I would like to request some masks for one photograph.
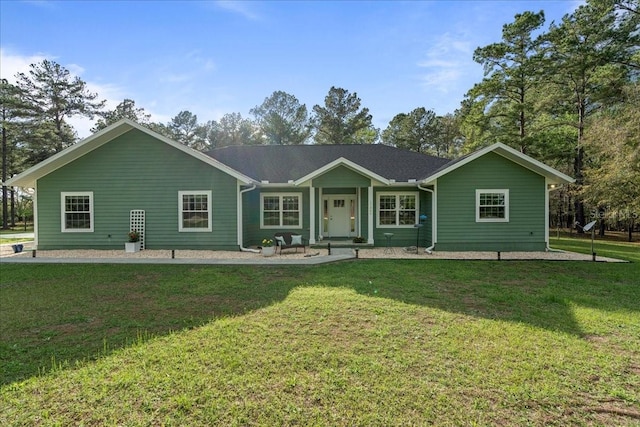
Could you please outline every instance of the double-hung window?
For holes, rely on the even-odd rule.
[[[476,192],[476,222],[509,222],[509,189],[478,189]]]
[[[93,232],[94,223],[93,214],[94,210],[93,205],[93,192],[61,192],[61,232]]]
[[[178,204],[179,206],[179,231],[184,232],[204,232],[212,230],[211,211],[211,191],[180,191]]]
[[[418,205],[418,193],[413,192],[391,193],[382,192],[377,194],[378,227],[413,227],[417,222],[419,206]]]
[[[302,228],[302,199],[300,193],[265,193],[261,195],[261,228]]]

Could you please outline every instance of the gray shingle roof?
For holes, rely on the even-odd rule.
[[[451,161],[449,160],[380,144],[371,145],[293,145],[289,146],[269,145],[247,146],[232,146],[215,149],[204,153],[245,175],[260,181],[267,180],[272,183],[285,183],[291,180],[296,180],[342,157],[372,172],[388,179],[394,179],[399,182],[406,182],[410,179],[421,180]]]

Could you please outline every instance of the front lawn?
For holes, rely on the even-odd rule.
[[[3,386],[0,390],[0,425],[271,425],[635,425],[640,423],[640,272],[637,263],[611,264],[585,262],[361,260],[313,267],[186,266],[174,265],[0,265],[0,360]]]

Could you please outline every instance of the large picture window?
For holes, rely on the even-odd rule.
[[[509,222],[509,190],[505,189],[480,189],[476,191],[476,222]]]
[[[179,231],[190,232],[194,232],[211,231],[211,191],[179,191]]]
[[[378,193],[377,202],[378,210],[378,227],[412,227],[417,223],[418,211],[418,193],[410,192],[412,193]]]
[[[61,195],[61,226],[62,232],[93,232],[93,192],[63,192]]]
[[[302,216],[301,195],[297,193],[267,193],[261,195],[261,224],[262,228],[302,228]]]

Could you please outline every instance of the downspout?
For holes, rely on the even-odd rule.
[[[423,187],[419,183],[417,189],[424,191],[430,192],[432,196],[432,245],[424,249],[427,254],[432,254],[433,249],[436,243],[436,226],[435,222],[436,218],[435,209],[435,192],[428,188]]]
[[[555,184],[548,184],[547,179],[545,179],[545,241],[545,252],[561,252],[560,250],[554,249],[550,247],[550,217],[549,219],[550,211],[550,205],[549,207],[550,199],[550,192],[555,190],[559,187]]]
[[[256,249],[246,248],[242,246],[242,240],[243,232],[242,225],[243,221],[242,200],[242,194],[256,189],[256,184],[252,184],[252,186],[243,190],[239,190],[238,207],[238,226],[239,246],[241,251],[243,252],[260,253],[260,251]]]

